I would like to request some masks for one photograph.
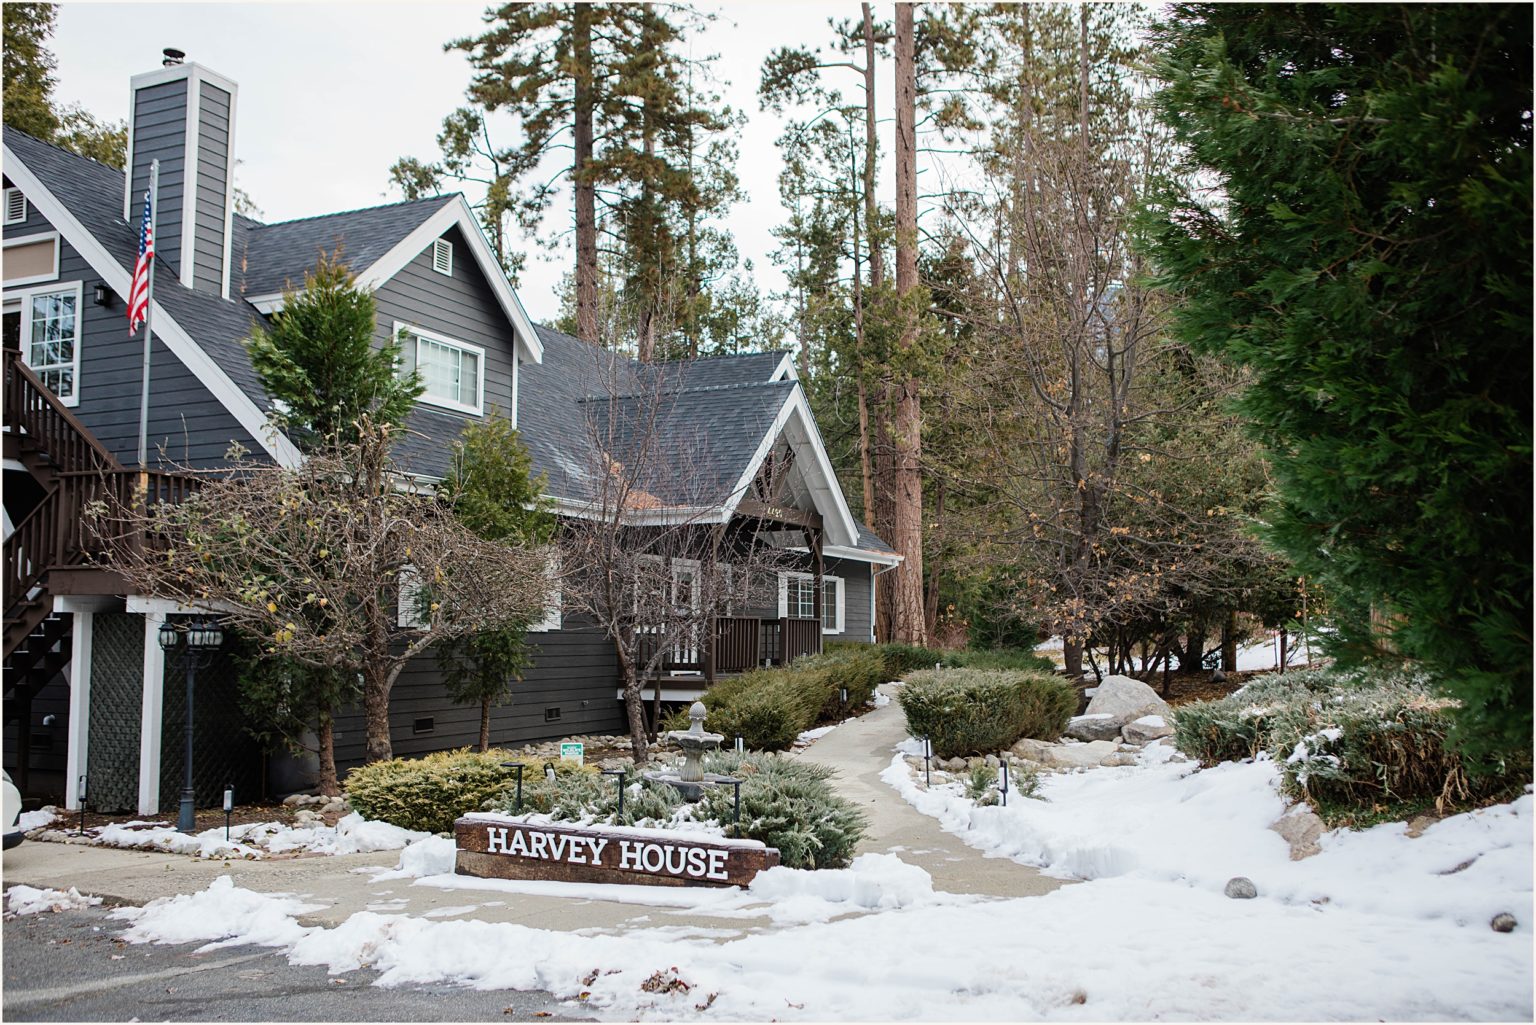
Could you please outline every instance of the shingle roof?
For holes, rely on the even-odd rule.
[[[302,287],[304,275],[315,267],[319,253],[340,250],[346,263],[358,273],[373,265],[415,229],[444,206],[455,201],[457,194],[452,194],[264,225],[244,217],[234,235],[231,258],[234,264],[230,291],[251,297],[275,294],[291,287]]]
[[[663,500],[685,500],[689,487],[714,491],[715,499],[737,483],[797,382],[768,380],[784,358],[782,351],[643,365],[544,326],[535,326],[544,350],[544,362],[520,367],[519,425],[537,471],[546,473],[550,495],[579,500],[592,495],[591,474],[600,464],[591,444],[616,416],[619,439],[625,438],[624,422],[650,402],[663,402],[667,413],[658,439],[666,455],[656,466],[688,467],[687,474],[667,473],[649,482]],[[254,296],[275,293],[310,269],[318,252],[344,240],[347,260],[358,271],[370,265],[454,197],[444,196],[268,225],[237,214],[232,220],[232,293]],[[137,229],[121,217],[123,173],[5,127],[3,139],[114,260],[130,274],[137,255]],[[242,344],[260,315],[249,303],[183,287],[162,261],[155,299],[261,409],[267,406],[266,394]],[[451,444],[462,430],[463,418],[418,406],[410,423],[416,434],[401,440],[398,454],[413,471],[436,477],[445,474]],[[859,547],[890,553],[889,546],[861,526]]]

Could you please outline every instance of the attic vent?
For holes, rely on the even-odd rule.
[[[432,253],[432,264],[435,271],[445,275],[452,276],[453,251],[452,244],[448,240],[439,238],[433,242]]]
[[[27,199],[18,187],[4,190],[4,213],[3,224],[8,225],[24,222],[27,217]]]

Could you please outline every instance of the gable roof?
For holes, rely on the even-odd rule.
[[[302,289],[305,275],[314,270],[320,253],[340,250],[352,268],[370,268],[440,208],[452,201],[452,196],[440,196],[276,223],[264,224],[239,216],[230,258],[236,263],[231,274],[231,291],[249,299],[281,294],[286,290]]]

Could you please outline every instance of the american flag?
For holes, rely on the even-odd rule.
[[[151,197],[150,192],[146,191],[141,228],[138,257],[129,292],[127,315],[130,325],[130,337],[134,334],[147,318],[150,295],[150,268],[154,255]]]

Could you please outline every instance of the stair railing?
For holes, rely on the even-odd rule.
[[[4,353],[4,426],[14,434],[24,432],[31,444],[44,453],[61,472],[120,469],[120,464],[62,402],[22,360],[18,351],[7,349]]]

